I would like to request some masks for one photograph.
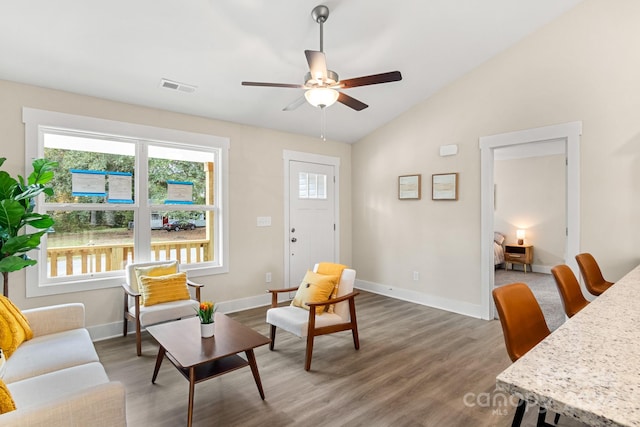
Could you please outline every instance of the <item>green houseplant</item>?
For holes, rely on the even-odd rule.
[[[0,171],[0,270],[3,276],[3,294],[8,297],[8,274],[36,264],[35,260],[29,258],[26,252],[38,248],[41,238],[54,223],[53,219],[48,215],[35,212],[35,197],[42,193],[53,195],[53,188],[44,185],[52,180],[54,174],[53,170],[58,166],[57,162],[51,162],[44,159],[37,159],[32,162],[33,171],[26,180],[21,176],[16,180],[5,171]],[[0,167],[5,162],[6,158],[2,157],[0,161]]]

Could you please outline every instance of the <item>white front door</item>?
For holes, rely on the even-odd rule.
[[[289,203],[288,240],[287,244],[289,263],[288,286],[295,286],[299,285],[307,270],[313,269],[314,264],[320,262],[337,262],[336,250],[335,187],[335,165],[324,164],[301,161],[289,160]]]

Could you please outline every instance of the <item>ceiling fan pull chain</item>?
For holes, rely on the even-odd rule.
[[[326,125],[326,118],[325,107],[320,107],[321,111],[321,127],[320,136],[323,141],[326,141],[325,133]]]

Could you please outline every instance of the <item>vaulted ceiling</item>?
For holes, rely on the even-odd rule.
[[[319,26],[311,17],[311,10],[320,3],[329,6],[330,14],[324,26],[324,48],[328,67],[344,79],[397,70],[402,71],[403,81],[348,89],[344,92],[370,106],[358,112],[338,103],[326,109],[326,134],[328,139],[346,142],[355,142],[578,4],[581,0],[401,0],[393,2],[374,0],[273,0],[119,0],[99,1],[77,0],[3,0],[0,23],[0,79],[15,81],[134,104],[311,136],[320,136],[321,111],[306,103],[293,111],[281,110],[303,94],[302,89],[250,87],[240,85],[242,80],[302,84],[308,67],[303,50],[319,50]],[[161,88],[162,78],[196,87],[194,92]]]

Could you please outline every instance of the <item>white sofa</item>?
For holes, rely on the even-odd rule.
[[[121,383],[110,381],[99,359],[87,330],[84,326],[85,319],[84,304],[75,303],[24,310],[34,335],[32,339],[22,343],[6,362],[3,377],[16,405],[16,410],[0,415],[0,426],[109,426],[126,426],[125,388]]]

